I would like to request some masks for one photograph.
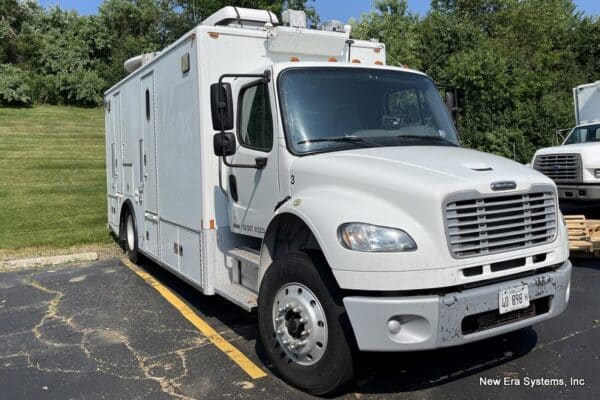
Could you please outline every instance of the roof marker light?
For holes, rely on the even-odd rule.
[[[352,62],[352,63],[359,64],[361,63],[361,60],[357,59],[353,59]]]
[[[208,32],[208,34],[211,38],[216,39],[220,38],[219,37],[219,33],[215,32]]]
[[[298,62],[301,60],[298,57],[294,56],[293,55],[290,59],[290,62]]]
[[[327,60],[330,62],[336,62],[338,61],[337,58],[333,57],[331,57]]]

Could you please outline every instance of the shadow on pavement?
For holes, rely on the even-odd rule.
[[[401,353],[359,353],[357,363],[359,367],[356,384],[347,389],[351,391],[368,394],[380,394],[417,391],[437,386],[481,372],[516,359],[530,352],[537,344],[537,334],[533,329],[527,328],[509,334],[459,347],[432,351]],[[256,312],[248,313],[218,296],[205,296],[193,287],[158,265],[148,260],[144,259],[138,264],[205,316],[218,320],[216,330],[231,330],[247,341],[256,341],[254,348],[259,359],[268,366],[258,335]]]
[[[356,390],[362,393],[379,394],[417,391],[434,387],[484,371],[516,359],[529,353],[537,344],[537,333],[531,328],[526,328],[521,330],[490,339],[458,347],[429,351],[405,353],[366,353],[362,355],[366,367],[362,377],[357,381]]]

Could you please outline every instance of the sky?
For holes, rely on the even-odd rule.
[[[345,22],[351,18],[358,19],[362,13],[370,11],[373,0],[314,0],[314,5],[322,21],[333,19],[337,19]],[[94,14],[103,0],[39,0],[40,4],[46,6],[59,4],[62,9],[75,9],[81,14]],[[579,10],[589,15],[600,15],[600,1],[596,0],[575,0]],[[412,11],[422,15],[426,13],[429,8],[430,0],[408,0],[409,6]]]

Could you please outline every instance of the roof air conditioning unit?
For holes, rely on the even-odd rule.
[[[221,9],[204,20],[200,25],[209,26],[235,26],[259,28],[264,27],[264,25],[268,23],[276,26],[279,22],[277,16],[273,13],[266,10],[252,9],[229,6]]]
[[[282,15],[283,25],[296,28],[302,28],[307,29],[307,17],[305,11],[291,10],[287,10],[283,11]]]

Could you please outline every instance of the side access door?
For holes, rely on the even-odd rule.
[[[237,152],[228,159],[232,164],[254,165],[258,162],[267,164],[262,169],[250,168],[228,168],[227,176],[228,182],[230,206],[230,218],[232,229],[236,232],[257,237],[263,237],[268,223],[272,217],[275,207],[279,201],[278,154],[275,136],[276,128],[272,110],[276,109],[274,99],[273,82],[266,83],[262,79],[244,78],[237,79],[233,87],[233,95],[235,108]]]
[[[112,185],[117,195],[123,195],[123,170],[122,166],[123,156],[122,126],[121,113],[121,95],[119,91],[113,97],[113,102],[112,106],[113,110],[113,143],[111,143],[111,147],[112,159],[114,164]]]
[[[159,234],[158,211],[157,174],[156,145],[155,111],[154,80],[153,71],[143,77],[141,81],[141,115],[142,138],[139,143],[139,160],[140,180],[137,192],[137,198],[141,203],[144,213],[144,228],[141,233],[143,238],[142,245],[144,250],[158,258],[159,254]]]
[[[144,208],[147,212],[157,214],[158,210],[157,198],[156,159],[155,111],[154,92],[154,79],[153,72],[142,78],[141,85],[143,109],[142,122],[142,137],[140,145],[140,155],[141,189]]]

